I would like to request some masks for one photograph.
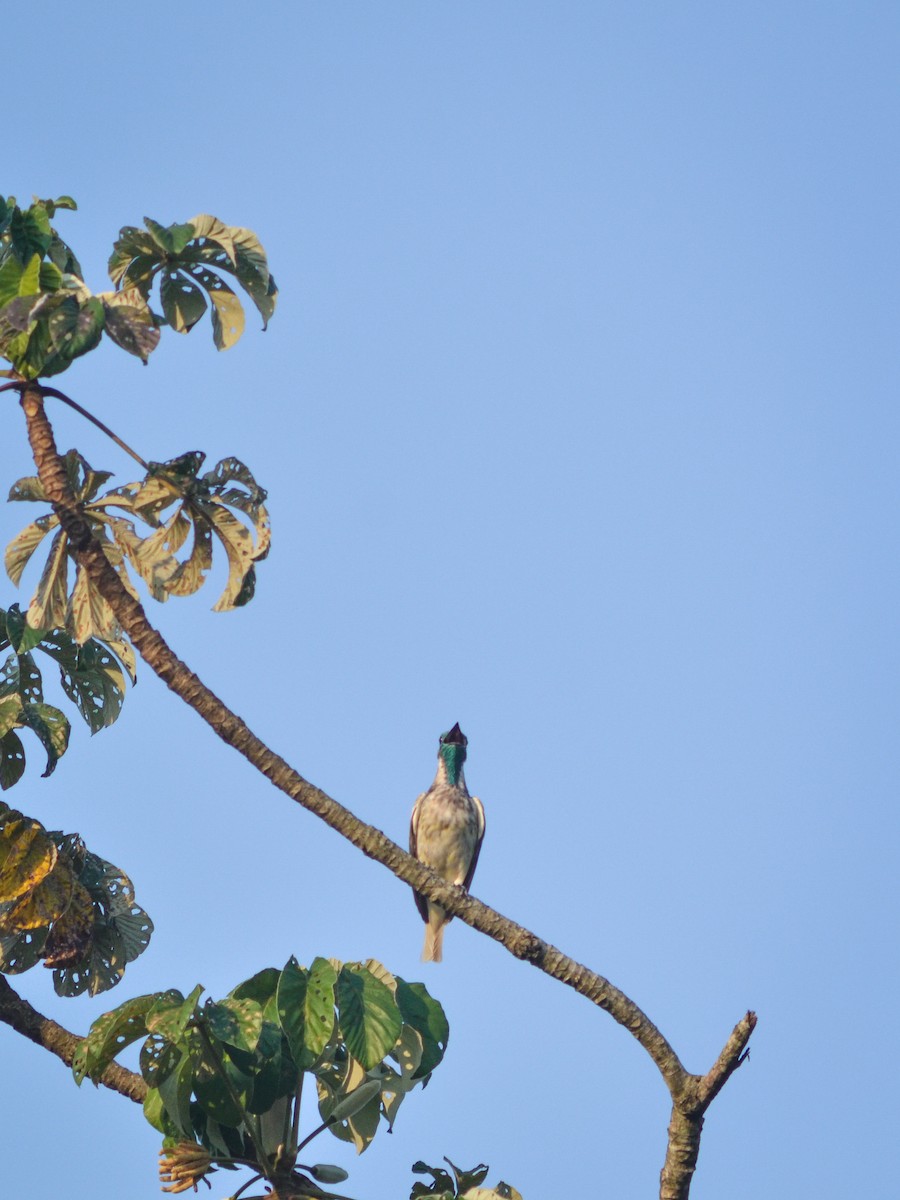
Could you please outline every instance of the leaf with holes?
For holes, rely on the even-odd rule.
[[[0,936],[0,972],[7,974],[20,974],[30,969],[42,959],[44,945],[49,931],[43,928],[4,937]]]
[[[23,654],[29,652],[39,644],[43,636],[43,631],[35,630],[27,625],[24,614],[20,610],[18,603],[10,606],[5,615],[6,639],[0,638],[0,649],[8,643],[17,654]],[[3,612],[0,608],[0,634],[4,623]]]
[[[51,873],[56,864],[58,854],[56,846],[46,834],[41,824],[3,805],[0,814],[0,903],[7,903],[15,900],[32,890]]]
[[[163,312],[169,325],[178,332],[187,334],[206,312],[208,306],[202,290],[180,270],[167,270],[163,272],[160,287],[160,296]]]
[[[147,1022],[148,1031],[158,1034],[173,1043],[178,1043],[197,1011],[197,1002],[204,988],[198,984],[186,998],[174,989],[162,994],[154,1007],[148,1015]]]
[[[146,1016],[160,997],[158,992],[131,999],[93,1022],[85,1039],[81,1042],[73,1060],[72,1069],[76,1082],[80,1085],[86,1077],[96,1083],[105,1068],[112,1063],[118,1053],[138,1039],[146,1035]]]
[[[131,305],[103,298],[106,331],[111,339],[124,350],[140,359],[146,366],[149,356],[159,343],[160,335],[149,308],[135,304]]]
[[[220,350],[230,348],[240,337],[244,328],[244,310],[233,289],[221,277],[223,272],[233,276],[254,302],[266,325],[274,311],[278,291],[268,269],[267,257],[255,233],[244,228],[228,226],[209,214],[201,214],[187,223],[166,226],[145,217],[146,232],[133,226],[122,228],[109,261],[109,276],[119,289],[137,289],[146,302],[158,277],[160,284],[160,302],[166,322],[180,332],[189,332],[201,317],[210,299],[215,344]]]
[[[0,790],[6,790],[13,786],[22,777],[25,767],[25,758],[24,749],[18,736],[14,731],[9,731],[0,738]]]
[[[417,1031],[421,1035],[423,1046],[422,1058],[416,1072],[416,1078],[424,1078],[440,1063],[445,1053],[449,1036],[449,1026],[443,1009],[439,1002],[430,995],[423,984],[398,980],[396,998],[404,1023]]]
[[[262,1007],[253,1000],[230,998],[217,1003],[209,1000],[202,1011],[211,1031],[218,1040],[238,1049],[251,1052],[255,1050],[260,1038],[263,1021]]]
[[[41,777],[47,777],[53,773],[59,759],[67,749],[70,731],[70,725],[62,712],[53,706],[43,704],[22,704],[17,725],[30,728],[37,736],[41,742],[47,755],[47,764]]]
[[[43,699],[42,678],[31,654],[27,652],[19,654],[14,653],[10,654],[0,669],[0,698],[15,694],[20,695],[24,703],[41,703]]]

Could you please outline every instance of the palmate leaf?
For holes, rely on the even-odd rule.
[[[46,832],[40,824],[0,804],[0,972],[23,972],[41,960],[54,972],[54,988],[60,995],[74,995],[88,990],[92,995],[114,985],[121,978],[126,964],[147,948],[153,925],[146,913],[135,903],[131,882],[119,869],[86,849],[78,836]]]
[[[209,300],[215,345],[221,350],[232,347],[245,329],[243,308],[233,289],[222,278],[222,271],[233,276],[250,297],[263,319],[263,329],[274,312],[278,291],[269,272],[266,255],[256,235],[245,228],[228,226],[211,215],[202,214],[185,223],[166,226],[146,217],[144,230],[129,225],[121,230],[109,261],[109,276],[120,290],[136,289],[147,302],[158,279],[163,320],[178,332],[188,333],[205,313]]]
[[[112,724],[120,714],[124,698],[124,674],[126,669],[134,682],[133,659],[122,658],[123,648],[90,639],[81,646],[62,629],[33,631],[15,605],[6,612],[0,608],[0,647],[4,626],[14,651],[0,670],[0,698],[16,692],[24,704],[41,703],[43,696],[42,678],[31,648],[46,654],[58,664],[62,687],[68,697],[76,706],[93,733]]]
[[[205,580],[212,565],[214,539],[223,547],[228,564],[227,581],[213,611],[227,611],[247,603],[255,591],[255,564],[268,555],[271,537],[265,490],[258,485],[246,465],[233,456],[222,460],[211,470],[200,474],[205,455],[195,450],[162,463],[151,463],[146,479],[98,494],[110,473],[94,470],[75,449],[65,455],[67,479],[108,561],[130,594],[137,597],[127,567],[137,572],[157,600],[193,594]],[[79,564],[76,568],[74,586],[69,591],[69,542],[56,516],[50,512],[26,527],[7,547],[6,567],[12,581],[18,583],[39,544],[52,532],[49,552],[27,614],[28,624],[36,629],[63,628],[81,644],[93,637],[113,646],[125,640],[111,607]],[[11,488],[10,500],[44,501],[44,491],[36,477],[23,477]],[[138,520],[150,526],[153,532],[143,537],[135,530]],[[193,536],[187,556],[181,556],[192,532]]]
[[[0,249],[0,353],[11,362],[14,375],[24,379],[49,376],[66,369],[75,359],[97,346],[105,325],[104,305],[85,288],[77,259],[49,222],[58,209],[75,207],[69,196],[53,200],[35,200],[29,208],[21,209],[12,199],[4,205],[5,234]]]
[[[52,773],[60,757],[64,754],[68,744],[70,726],[63,713],[54,707],[44,703],[34,704],[25,702],[19,693],[0,698],[0,739],[5,739],[13,730],[27,728],[33,731],[41,742],[47,755],[47,763],[42,776],[47,777]],[[21,753],[21,742],[17,750]],[[0,774],[0,784],[4,780]]]
[[[144,483],[128,485],[117,492],[135,515],[161,527],[147,539],[126,539],[130,562],[138,569],[157,597],[192,594],[202,584],[211,566],[213,536],[224,547],[229,566],[227,583],[213,610],[226,612],[249,601],[255,584],[255,563],[269,554],[270,530],[265,501],[266,495],[243,462],[233,457],[221,460],[211,471],[199,475],[205,457],[199,452],[188,452],[164,463],[151,463],[151,471]],[[193,525],[194,539],[189,556],[173,565],[173,555],[184,546],[189,528]],[[231,507],[253,523],[253,533],[229,511]],[[163,514],[174,505],[176,511],[161,524]]]

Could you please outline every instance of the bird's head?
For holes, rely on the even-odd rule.
[[[448,781],[452,786],[457,786],[467,752],[467,739],[460,729],[457,722],[451,730],[441,735],[439,741],[439,758],[443,763],[447,773]]]

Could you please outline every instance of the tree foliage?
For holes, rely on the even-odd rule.
[[[10,377],[21,379],[47,378],[65,371],[75,359],[96,348],[104,334],[118,346],[145,362],[159,343],[161,326],[167,325],[180,333],[188,333],[204,314],[210,301],[214,341],[219,349],[227,349],[239,339],[244,329],[244,311],[236,293],[225,281],[223,273],[232,276],[251,299],[263,318],[264,328],[274,311],[278,292],[261,245],[251,230],[229,226],[207,213],[167,227],[147,217],[144,230],[130,226],[122,228],[109,260],[109,274],[115,289],[94,294],[84,282],[79,261],[51,223],[57,212],[78,207],[70,196],[35,200],[25,209],[12,197],[0,199],[0,354],[11,362]],[[161,311],[153,311],[149,302],[157,293]]]
[[[293,1185],[323,1181],[323,1165],[298,1165],[298,1152],[325,1129],[362,1152],[369,1147],[382,1120],[391,1129],[402,1101],[415,1087],[426,1084],[443,1057],[450,1031],[442,1008],[422,985],[397,979],[378,962],[346,963],[318,957],[305,969],[292,957],[281,971],[268,967],[235,987],[224,1000],[200,1002],[201,986],[186,997],[176,989],[138,997],[97,1019],[78,1051],[73,1067],[76,1080],[97,1079],[119,1052],[143,1037],[139,1067],[148,1087],[143,1113],[182,1164],[187,1156],[186,1146],[200,1147],[206,1158],[192,1150],[189,1161],[209,1169],[249,1164],[268,1180],[290,1175]],[[300,1126],[303,1077],[312,1076],[318,1104],[317,1126],[301,1140]]]
[[[267,967],[217,1001],[171,989],[133,998],[97,1019],[74,1057],[74,1078],[101,1081],[122,1051],[142,1039],[139,1058],[146,1119],[163,1135],[160,1174],[166,1191],[186,1191],[217,1168],[249,1167],[280,1196],[333,1196],[321,1188],[348,1177],[340,1166],[298,1161],[303,1148],[324,1130],[364,1152],[383,1123],[390,1131],[405,1096],[426,1085],[444,1056],[450,1031],[443,1009],[421,983],[404,981],[373,960],[351,964],[320,957],[304,968],[292,957],[281,970]],[[0,196],[0,355],[10,363],[3,392],[60,374],[107,339],[146,363],[165,327],[188,334],[209,310],[215,346],[227,350],[241,337],[246,319],[233,283],[246,293],[266,325],[276,309],[277,289],[256,234],[204,214],[167,227],[151,219],[121,229],[108,263],[113,290],[91,292],[73,251],[51,223],[58,212],[77,208],[71,196],[22,205]],[[128,595],[137,600],[139,582],[156,601],[196,593],[212,569],[214,545],[222,547],[228,574],[214,611],[240,608],[255,595],[256,567],[271,547],[266,493],[240,458],[227,457],[203,473],[204,453],[192,450],[162,462],[146,461],[72,399],[42,384],[42,393],[69,405],[110,435],[145,471],[135,482],[111,486],[112,472],[94,469],[75,448],[63,457],[61,469],[92,537]],[[126,675],[135,683],[135,653],[113,609],[81,559],[54,504],[17,534],[5,551],[5,569],[16,586],[41,550],[45,556],[27,612],[0,608],[0,651],[9,650],[0,670],[0,787],[7,790],[23,778],[26,761],[20,730],[34,733],[48,756],[44,776],[51,774],[69,744],[70,724],[63,711],[45,702],[41,664],[47,656],[58,667],[62,691],[94,733],[111,726],[123,708]],[[97,994],[120,983],[127,965],[147,948],[153,928],[125,873],[88,849],[78,835],[46,830],[40,822],[0,802],[0,974],[15,975],[43,962],[59,995]],[[447,1172],[417,1163],[414,1172],[432,1174],[433,1185],[415,1182],[410,1196],[519,1197],[502,1182],[491,1192],[481,1188],[488,1168]],[[44,485],[37,474],[19,479],[9,491],[9,501],[49,504]],[[319,1121],[301,1138],[303,1082],[310,1076]]]

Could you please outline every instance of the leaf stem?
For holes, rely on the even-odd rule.
[[[230,1200],[236,1200],[241,1194],[244,1191],[254,1183],[263,1178],[263,1175],[257,1173],[244,1183],[230,1198]]]
[[[298,1145],[297,1150],[297,1154],[310,1142],[328,1127],[333,1121],[334,1117],[330,1117],[323,1122]]]
[[[302,1090],[304,1079],[304,1073],[301,1071],[297,1086],[295,1093],[292,1118],[290,1138],[290,1149],[293,1154],[298,1152],[299,1123],[300,1119],[301,1099]]]
[[[220,1053],[207,1028],[206,1020],[201,1014],[197,1019],[195,1025],[209,1055],[212,1064],[225,1085],[231,1099],[240,1113],[242,1121],[247,1130],[257,1156],[257,1164],[265,1178],[269,1180],[269,1165],[258,1129],[241,1101],[240,1097],[228,1073]]]
[[[74,400],[56,388],[41,384],[41,390],[43,394],[60,400],[78,413],[98,428],[147,471],[151,469],[145,460],[106,425]],[[0,386],[0,392],[17,389],[21,392],[32,381],[14,381]]]
[[[97,427],[119,446],[124,452],[130,456],[143,467],[145,471],[149,471],[149,464],[135,451],[108,427],[85,408],[57,389],[43,385],[42,389],[45,395],[49,395],[62,401]]]

